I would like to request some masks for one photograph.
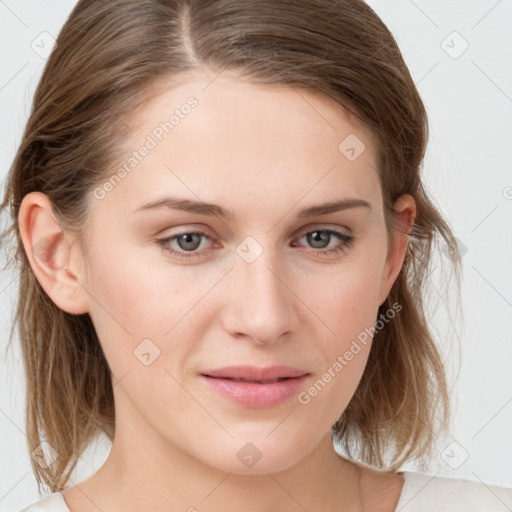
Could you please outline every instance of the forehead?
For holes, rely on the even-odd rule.
[[[124,165],[125,175],[110,196],[123,196],[123,203],[132,208],[166,193],[223,204],[230,210],[259,205],[263,208],[295,203],[307,195],[307,204],[348,196],[362,197],[375,203],[380,201],[380,189],[376,161],[376,140],[373,133],[333,99],[316,91],[280,85],[260,85],[227,75],[215,76],[199,76],[177,84],[162,84],[158,94],[125,120],[131,132],[124,145],[124,158],[113,165],[113,171]]]

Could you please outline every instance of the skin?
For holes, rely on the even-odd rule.
[[[211,390],[197,376],[202,370],[240,364],[263,366],[285,364],[311,372],[302,389],[306,390],[348,349],[359,333],[372,325],[402,266],[409,236],[396,231],[388,253],[382,194],[376,167],[376,138],[336,102],[315,92],[280,86],[257,85],[226,74],[213,79],[212,75],[200,74],[152,99],[139,113],[125,120],[133,132],[126,142],[126,160],[170,113],[193,95],[199,103],[103,200],[90,196],[86,245],[82,249],[74,234],[60,228],[47,197],[37,192],[26,195],[21,206],[22,239],[36,277],[54,302],[70,314],[90,314],[113,374],[117,431],[106,463],[88,479],[63,491],[64,498],[72,511],[190,510],[303,511],[395,510],[403,484],[403,476],[374,470],[342,458],[334,450],[329,430],[349,402],[361,378],[372,340],[307,404],[299,403],[296,396],[269,408],[257,409],[239,405]],[[234,214],[231,220],[163,208],[133,213],[141,204],[170,195],[219,204]],[[200,229],[208,236],[197,241],[199,256],[186,261],[162,250],[154,240]],[[302,208],[348,197],[364,199],[371,205],[304,219],[296,217]],[[329,228],[356,237],[340,254],[313,254],[343,243],[334,236],[316,244],[304,232]],[[412,225],[416,211],[413,197],[404,194],[395,204],[396,215],[406,225]],[[337,148],[350,133],[365,143],[365,150],[352,162]],[[148,337],[161,354],[147,367],[134,356],[134,350]],[[250,264],[235,252],[249,235],[257,241],[263,253]],[[248,441],[256,446],[262,458],[249,469],[236,455]],[[47,259],[36,258],[30,249],[45,236],[54,249]],[[186,254],[176,238],[167,245]]]

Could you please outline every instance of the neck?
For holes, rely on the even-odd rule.
[[[143,443],[135,449],[119,436],[113,444],[109,457],[99,472],[106,488],[101,492],[101,496],[111,495],[111,501],[105,506],[99,505],[102,510],[140,510],[167,511],[171,509],[194,512],[206,509],[210,512],[242,509],[246,512],[282,511],[286,512],[310,510],[335,511],[354,511],[360,508],[357,467],[335,453],[329,434],[317,447],[298,464],[284,471],[255,475],[244,475],[225,472],[204,464],[176,448],[152,446]]]
[[[196,512],[206,509],[211,512],[242,509],[246,512],[262,512],[279,510],[283,512],[314,510],[345,512],[360,510],[359,481],[357,466],[339,456],[333,449],[331,439],[328,435],[319,445],[298,464],[284,471],[259,475],[242,475],[221,471],[191,458],[179,450],[167,448],[163,450],[143,444],[135,448],[120,437],[116,437],[109,455],[103,466],[89,479],[77,485],[81,495],[100,509],[113,511],[151,510],[155,512],[173,510]],[[73,510],[87,510],[83,508],[71,506]]]
[[[325,512],[354,512],[361,509],[360,482],[358,467],[336,453],[329,432],[325,435],[312,451],[286,470],[271,472],[259,470],[259,474],[242,474],[224,471],[204,462],[161,436],[144,421],[136,422],[117,417],[116,434],[109,454],[103,466],[88,479],[77,485],[79,492],[64,492],[64,497],[72,510],[108,510],[114,512],[120,511],[151,510],[155,512],[174,510],[197,512],[204,510],[211,512],[242,509],[246,512],[269,512],[277,510],[284,512],[297,512],[307,510],[321,510]]]

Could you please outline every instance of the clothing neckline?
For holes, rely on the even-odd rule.
[[[395,508],[393,512],[397,512],[403,505],[409,493],[410,481],[409,474],[411,473],[408,471],[403,471],[396,474],[402,475],[404,479],[399,499]],[[71,512],[67,504],[61,491],[57,491],[55,494],[60,503],[63,507],[61,512]]]
[[[401,472],[396,473],[402,475],[403,475],[404,480],[397,504],[393,512],[398,512],[398,510],[402,508],[403,504],[404,503],[409,492],[409,486],[410,482],[409,475],[410,471],[403,471]]]

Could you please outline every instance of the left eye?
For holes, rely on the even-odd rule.
[[[314,250],[310,251],[313,255],[325,257],[328,256],[335,256],[340,255],[347,250],[353,243],[356,237],[331,229],[315,229],[304,233],[298,240],[305,237],[309,243],[320,244],[321,248],[319,250],[317,245]],[[339,241],[336,245],[330,247],[324,245],[325,241],[330,241],[333,237]]]
[[[162,239],[157,239],[156,242],[164,251],[178,257],[189,259],[193,257],[201,256],[201,253],[189,251],[196,251],[200,245],[202,237],[209,239],[211,238],[203,232],[186,232],[178,234]],[[188,251],[188,254],[176,250],[169,244],[175,239],[182,251]]]
[[[342,252],[351,245],[354,240],[354,236],[330,229],[317,229],[305,232],[297,239],[306,238],[308,243],[317,244],[310,252],[316,255],[329,255],[333,253],[337,254]],[[189,259],[193,257],[203,256],[201,252],[197,252],[203,238],[211,240],[209,236],[202,232],[184,232],[162,239],[158,239],[155,241],[164,251],[181,258]],[[334,246],[329,247],[329,243],[333,237],[337,239],[339,243]],[[176,241],[179,250],[177,250],[170,245],[171,241]],[[296,241],[293,245],[296,246]]]

